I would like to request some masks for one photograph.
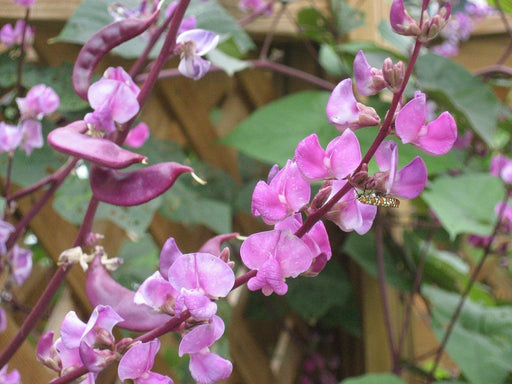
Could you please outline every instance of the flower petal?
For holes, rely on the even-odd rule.
[[[357,101],[353,93],[352,82],[350,78],[341,81],[332,92],[326,107],[326,113],[330,123],[335,125],[338,130],[342,131],[348,128],[355,129],[359,128],[359,111],[357,105]]]
[[[403,197],[408,199],[412,199],[420,195],[424,188],[428,177],[426,165],[425,164],[421,157],[417,156],[407,165],[397,172],[395,180],[391,189],[391,193],[399,197]]]
[[[420,134],[418,138],[412,143],[427,153],[435,156],[439,155],[443,155],[450,151],[454,144],[457,138],[457,127],[454,119],[449,112],[443,112],[438,118],[427,125],[425,134]]]
[[[420,92],[417,92],[414,98],[401,108],[397,115],[395,122],[395,129],[398,136],[404,144],[414,141],[425,124],[426,118],[426,95]]]
[[[192,377],[200,384],[213,384],[221,380],[227,379],[231,375],[232,369],[232,363],[228,360],[224,359],[217,355],[209,352],[207,353],[202,353],[192,354],[190,357],[190,362],[189,367]]]
[[[316,134],[312,134],[301,141],[296,148],[294,160],[296,162],[299,169],[308,180],[320,180],[327,177],[329,171],[324,162],[325,156],[325,152],[318,141],[318,137]]]
[[[137,379],[150,371],[154,363],[155,357],[160,347],[160,342],[158,339],[154,339],[146,343],[138,343],[133,346],[124,354],[119,363],[118,370],[119,378],[123,381],[129,379]]]

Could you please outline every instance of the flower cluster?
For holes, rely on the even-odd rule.
[[[160,269],[142,283],[135,295],[134,303],[148,305],[156,311],[178,316],[186,311],[190,312],[192,324],[198,324],[193,328],[186,331],[180,344],[179,355],[190,354],[189,368],[193,378],[200,383],[204,384],[211,383],[227,378],[231,374],[232,366],[230,362],[211,352],[209,348],[224,334],[224,324],[221,318],[216,315],[217,306],[213,300],[227,296],[234,284],[234,274],[228,262],[229,254],[223,253],[216,255],[205,252],[182,254],[173,238],[169,238],[164,245],[160,257]]]
[[[21,46],[23,39],[23,34],[25,30],[24,46],[24,50],[31,46],[33,41],[34,35],[34,28],[29,26],[25,26],[25,20],[18,20],[13,26],[10,24],[5,24],[0,30],[0,41],[7,47],[12,47]]]
[[[210,31],[199,29],[190,29],[180,34],[177,38],[176,52],[179,54],[181,59],[178,68],[179,72],[184,76],[197,80],[203,77],[208,71],[210,69],[211,63],[201,57],[208,53],[216,47],[219,41],[219,35],[216,34]]]

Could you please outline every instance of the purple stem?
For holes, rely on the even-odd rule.
[[[10,199],[9,194],[10,196],[10,191],[12,172],[13,158],[13,154],[11,151],[8,155],[8,161],[6,174],[5,189],[4,194],[6,202],[5,207],[3,218],[4,222],[6,220],[8,215],[9,209],[9,204]]]
[[[399,363],[399,357],[397,353],[397,348],[395,344],[391,321],[391,317],[389,309],[389,304],[386,289],[386,277],[384,257],[383,247],[382,224],[379,213],[378,215],[377,213],[375,230],[376,252],[377,257],[378,279],[383,311],[385,326],[388,340],[389,350],[392,362],[392,369],[394,374],[398,375],[400,370]]]
[[[448,324],[447,328],[440,345],[436,353],[434,363],[428,375],[427,383],[431,383],[433,380],[433,376],[437,368],[454,326],[462,310],[464,304],[486,260],[490,253],[491,247],[499,230],[502,219],[505,212],[505,209],[512,194],[512,191],[507,191],[504,203],[500,208],[500,210],[497,216],[497,221],[495,225],[491,236],[488,243],[484,249],[483,255],[480,261],[472,273],[469,281],[459,300],[459,302]]]
[[[266,35],[259,57],[262,61],[268,58],[268,54],[273,38],[276,27],[284,12],[285,12],[287,3],[282,1],[281,8],[278,13],[274,17],[270,27]]]

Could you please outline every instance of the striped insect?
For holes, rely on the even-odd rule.
[[[358,194],[357,197],[358,201],[364,204],[382,207],[387,207],[398,208],[401,202],[396,198],[379,192],[375,192],[367,193],[363,192]]]

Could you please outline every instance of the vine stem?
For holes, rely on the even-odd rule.
[[[4,194],[5,200],[6,201],[4,211],[3,218],[4,222],[8,217],[9,207],[11,180],[12,175],[13,157],[14,156],[13,152],[9,152],[8,155],[8,161],[6,173],[5,188]]]
[[[489,241],[484,249],[484,252],[480,261],[472,273],[469,281],[459,300],[458,304],[448,324],[447,328],[440,345],[436,352],[434,363],[428,374],[427,382],[431,384],[435,372],[440,362],[441,357],[450,337],[456,322],[461,312],[465,302],[486,260],[490,253],[491,247],[499,230],[502,219],[505,212],[505,209],[511,197],[512,191],[507,191],[504,203],[500,208],[500,210],[497,216],[497,221],[495,225]]]
[[[274,35],[275,30],[278,23],[285,11],[286,11],[287,3],[283,2],[281,4],[281,8],[272,21],[270,28],[266,35],[259,57],[262,60],[267,59],[269,51]]]
[[[392,369],[394,374],[398,375],[400,370],[398,350],[395,344],[391,321],[386,285],[386,277],[384,257],[383,246],[382,223],[379,213],[377,213],[376,220],[375,231],[376,253],[377,258],[378,280],[384,318],[384,320],[392,364]]]

